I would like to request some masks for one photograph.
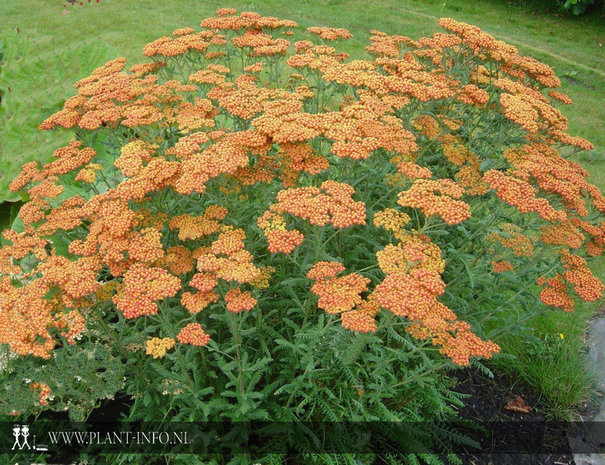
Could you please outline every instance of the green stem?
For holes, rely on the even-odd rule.
[[[240,314],[230,314],[230,327],[232,334],[234,338],[236,351],[236,357],[238,369],[238,380],[240,395],[243,397],[245,393],[244,389],[243,380],[243,368],[241,362],[241,345],[239,332],[241,320]]]

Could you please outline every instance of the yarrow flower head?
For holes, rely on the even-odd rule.
[[[202,347],[208,344],[210,340],[210,336],[204,331],[200,324],[196,323],[190,323],[183,327],[177,335],[177,339],[181,344],[185,344]]]
[[[153,337],[155,338],[148,339],[145,344],[146,350],[146,354],[151,356],[155,359],[159,358],[163,358],[166,354],[168,350],[172,349],[175,345],[175,340],[171,338],[161,338]]]

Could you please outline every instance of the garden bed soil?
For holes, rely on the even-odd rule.
[[[547,420],[541,412],[540,396],[527,386],[499,373],[494,373],[493,379],[476,369],[465,369],[457,371],[451,374],[458,380],[455,391],[470,395],[464,401],[464,406],[458,409],[461,416],[467,420],[471,420],[483,425],[492,421],[499,421],[506,422],[514,428],[515,422],[522,426],[534,422],[539,425]],[[475,453],[471,448],[463,459],[464,465],[575,465],[569,445],[565,428],[561,427],[552,427],[547,429],[544,436],[544,445],[546,449],[556,449],[556,452],[541,454],[524,454],[501,452],[507,449],[514,449],[518,445],[504,438],[498,438],[498,444],[494,444],[495,452]],[[521,397],[523,404],[531,408],[528,413],[511,411],[505,408],[510,401],[514,404],[517,397]]]

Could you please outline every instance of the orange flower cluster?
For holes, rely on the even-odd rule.
[[[456,320],[456,315],[436,298],[444,293],[445,286],[438,272],[433,270],[417,268],[412,270],[408,273],[400,271],[389,273],[375,289],[373,295],[380,306],[399,316],[405,317],[410,320],[417,323],[414,330],[410,332],[413,336],[421,339],[432,338],[433,344],[442,346],[440,351],[450,357],[455,364],[462,365],[468,365],[470,356],[489,358],[500,349],[494,342],[483,341],[470,332],[470,327],[466,324]]]
[[[543,288],[539,296],[541,301],[546,305],[562,309],[568,312],[573,311],[574,307],[574,303],[567,293],[567,287],[561,276],[559,274],[554,278],[546,279],[542,277],[537,279],[537,284],[544,287]]]
[[[197,261],[197,268],[199,272],[193,275],[188,285],[197,292],[185,291],[181,297],[181,304],[192,313],[196,314],[219,300],[220,296],[215,291],[219,279],[242,284],[248,283],[253,284],[263,279],[267,279],[266,274],[252,263],[252,255],[244,247],[245,234],[243,230],[222,226],[217,239],[213,241],[209,247],[201,247],[192,254]],[[246,292],[237,289],[227,292],[225,299],[228,310],[236,312],[254,307],[256,301]]]
[[[533,179],[542,190],[556,194],[561,197],[566,207],[575,210],[579,216],[587,216],[588,212],[585,197],[590,198],[594,206],[601,211],[605,211],[605,198],[596,187],[587,181],[588,172],[576,163],[566,159],[550,145],[543,143],[534,143],[523,146],[519,149],[505,151],[504,155],[515,169],[515,175],[526,180]]]
[[[586,259],[577,255],[563,251],[562,257],[566,270],[563,274],[563,278],[569,283],[573,285],[575,291],[584,301],[595,301],[601,298],[605,287],[601,281],[593,275],[592,271],[586,266]]]
[[[416,45],[416,43],[407,37],[398,35],[390,36],[383,32],[376,30],[372,30],[370,40],[373,43],[365,49],[372,54],[379,56],[398,57],[400,54],[401,48],[403,44],[408,45]]]
[[[331,314],[340,314],[343,327],[356,331],[366,332],[375,331],[376,327],[374,317],[380,309],[374,302],[366,301],[360,295],[367,290],[370,280],[357,273],[353,273],[338,277],[336,276],[346,269],[341,263],[324,261],[315,263],[306,276],[315,281],[310,291],[318,297],[317,306]]]
[[[249,48],[251,56],[264,56],[285,55],[290,44],[289,40],[278,38],[280,39],[275,39],[269,34],[264,33],[259,30],[247,30],[241,35],[236,36],[231,39],[233,45],[239,48]]]
[[[295,248],[301,245],[304,239],[304,235],[299,230],[287,230],[285,221],[283,217],[275,214],[270,211],[266,211],[258,220],[258,226],[262,229],[268,244],[268,249],[270,253],[282,253],[289,254],[293,252]]]
[[[362,301],[360,294],[366,290],[370,280],[356,273],[351,274],[339,277],[329,278],[317,281],[311,288],[311,292],[318,296],[318,307],[323,309],[329,313],[339,313],[351,310]]]
[[[534,187],[526,181],[513,176],[508,175],[496,170],[489,170],[483,177],[490,187],[496,191],[498,197],[510,205],[517,208],[522,213],[536,212],[543,218],[547,220],[562,220],[566,218],[566,212],[554,209],[547,199],[535,197],[536,191]]]
[[[436,181],[425,179],[417,179],[408,190],[400,193],[398,199],[398,204],[405,207],[409,207],[419,209],[427,216],[438,215],[449,225],[461,223],[471,216],[470,207],[466,202],[459,200],[464,195],[464,189],[451,179],[440,179]]]
[[[246,166],[249,161],[248,150],[266,145],[266,138],[259,133],[253,130],[225,135],[203,151],[194,153],[185,159],[181,165],[181,173],[174,183],[174,188],[179,194],[186,195],[194,192],[203,193],[206,189],[206,185],[209,180],[218,177],[223,174],[233,175],[237,170]]]
[[[572,220],[567,219],[563,221],[555,224],[544,226],[541,229],[542,233],[540,237],[541,241],[546,244],[565,245],[572,249],[579,249],[584,243],[586,237],[574,223]]]
[[[191,292],[188,291],[182,293],[181,299],[181,303],[190,313],[194,314],[198,313],[219,300],[220,296],[211,290],[207,291]],[[196,286],[190,283],[191,288]]]
[[[201,23],[201,26],[210,30],[230,30],[234,31],[243,30],[264,30],[262,29],[273,30],[283,28],[293,28],[297,27],[297,23],[290,20],[280,20],[274,17],[266,17],[254,12],[243,12],[238,16],[236,10],[228,8],[217,9],[217,17],[204,19]]]
[[[504,260],[500,261],[492,261],[492,269],[494,273],[500,273],[508,271],[513,271],[514,269],[513,265],[507,260]]]
[[[48,163],[40,170],[36,161],[26,163],[23,167],[21,173],[13,180],[9,186],[11,191],[17,191],[29,185],[42,182],[56,180],[58,176],[71,172],[87,164],[95,157],[96,153],[92,148],[85,147],[81,148],[83,142],[75,140],[70,141],[68,146],[57,149],[53,153],[54,160]],[[36,191],[32,192],[30,187],[30,194],[35,195]],[[40,192],[36,197],[41,197]],[[57,195],[47,195],[53,197]]]
[[[48,404],[48,399],[51,392],[51,388],[47,385],[43,383],[33,382],[35,383],[31,383],[30,388],[31,391],[38,391],[40,405],[44,406]]]
[[[420,339],[428,338],[458,365],[468,364],[471,356],[490,357],[499,347],[480,339],[443,303],[445,259],[428,223],[424,233],[411,227],[418,214],[440,217],[448,226],[466,222],[489,189],[521,213],[538,213],[526,229],[507,224],[487,238],[512,251],[515,264],[535,251],[561,250],[562,267],[554,278],[540,280],[542,302],[568,310],[574,308],[566,287],[571,286],[582,299],[597,300],[604,287],[587,269],[584,255],[600,255],[605,248],[605,222],[594,224],[595,215],[605,212],[605,197],[587,181],[588,172],[558,152],[561,144],[589,151],[593,144],[567,133],[567,120],[552,102],[572,103],[569,97],[553,89],[561,85],[553,70],[475,27],[446,18],[439,23],[448,31],[417,40],[373,30],[368,60],[352,60],[334,47],[305,40],[289,43],[294,22],[226,8],[201,23],[202,31],[183,27],[146,45],[143,54],[154,62],[138,64],[125,71],[125,58],[114,59],[75,84],[76,94],[39,127],[78,128],[78,132],[112,131],[123,139],[116,148],[116,159],[74,140],[56,151],[48,164],[26,163],[10,189],[27,191],[30,200],[19,212],[25,231],[3,233],[10,244],[0,249],[0,341],[19,354],[48,358],[60,335],[70,344],[85,330],[90,307],[111,300],[126,318],[156,314],[163,299],[196,314],[223,299],[227,311],[236,313],[253,308],[259,302],[246,288],[266,289],[275,267],[259,266],[244,242],[256,243],[249,229],[255,220],[267,240],[269,253],[291,253],[304,242],[302,231],[287,228],[289,222],[300,218],[312,226],[342,228],[366,224],[366,204],[352,199],[356,191],[371,199],[367,208],[374,213],[374,226],[385,229],[395,242],[376,252],[376,262],[386,276],[372,291],[369,280],[358,273],[342,274],[346,268],[338,262],[317,262],[307,274],[321,309],[340,316],[343,328],[363,332],[376,331],[376,315],[381,308],[412,321],[406,331]],[[182,344],[206,345],[210,339],[199,324],[191,322],[177,337]],[[351,38],[349,30],[311,26],[307,31],[318,41]],[[146,344],[149,355],[162,357],[175,341],[152,338]],[[493,253],[493,272],[513,271],[509,256]],[[490,139],[491,124],[507,119],[504,141]],[[69,238],[68,252],[51,247],[56,237]],[[73,181],[83,184],[82,195],[68,196]],[[277,200],[271,206],[257,204],[277,191]],[[514,148],[501,147],[509,135],[519,142]],[[224,225],[228,207],[236,228]],[[351,171],[354,187],[339,181]],[[389,205],[397,191],[398,210]],[[368,184],[377,192],[362,192]]]
[[[565,270],[562,274],[558,274],[553,278],[547,278],[542,277],[537,280],[537,284],[543,287],[539,297],[544,304],[557,308],[561,308],[566,311],[572,311],[574,308],[574,303],[567,290],[567,283],[571,284],[574,290],[579,297],[586,301],[595,301],[602,297],[605,287],[598,278],[595,277],[591,271],[586,265],[586,259],[577,255],[562,250],[562,260],[564,264]]]
[[[325,137],[334,141],[331,148],[331,152],[341,158],[350,158],[356,160],[369,158],[374,151],[380,148],[401,153],[411,153],[417,150],[415,139],[412,133],[404,129],[400,120],[391,116],[382,115],[368,104],[356,103],[345,106],[341,112],[331,112],[324,115],[323,122],[324,128],[323,133]]]
[[[174,275],[183,275],[188,273],[195,268],[195,260],[191,252],[185,246],[179,245],[166,249],[165,255],[154,263],[157,266],[165,268],[167,267]]]
[[[397,272],[407,272],[412,269],[418,268],[436,271],[438,273],[443,273],[445,266],[445,262],[441,257],[441,251],[439,247],[430,241],[427,237],[416,234],[406,234],[398,245],[389,244],[382,250],[376,253],[377,261],[382,271],[387,274]]]
[[[318,297],[317,306],[329,313],[339,313],[351,310],[362,302],[361,293],[367,290],[370,280],[357,273],[352,273],[344,276],[336,277],[336,275],[345,270],[341,263],[334,262],[318,262],[307,272],[307,278],[316,280],[310,291]]]
[[[346,228],[356,224],[365,225],[365,203],[352,200],[354,189],[349,185],[332,181],[324,181],[319,188],[311,187],[305,187],[294,189],[288,189],[280,191],[277,196],[277,202],[270,207],[270,211],[279,214],[287,213],[309,221],[312,225],[323,226],[329,223],[336,228]]]
[[[135,318],[145,315],[156,314],[158,309],[157,302],[168,297],[173,297],[181,288],[181,280],[170,274],[166,270],[159,268],[153,268],[148,266],[143,263],[134,263],[124,275],[123,282],[123,286],[117,294],[113,297],[113,301],[118,309],[122,312],[125,318]]]
[[[268,248],[271,253],[281,252],[289,254],[303,242],[304,236],[299,230],[286,230],[286,222],[283,215],[287,213],[309,221],[312,225],[323,226],[330,223],[336,228],[345,228],[356,224],[365,225],[365,203],[352,200],[354,189],[349,185],[332,181],[324,181],[319,188],[313,187],[305,187],[280,191],[277,196],[277,203],[273,204],[263,215],[258,218],[258,225],[262,230],[268,242]]]
[[[194,239],[198,239],[218,232],[221,226],[220,221],[224,219],[228,213],[227,209],[218,205],[214,205],[207,208],[203,215],[199,216],[194,216],[187,214],[173,217],[169,223],[169,228],[173,230],[179,229],[178,236],[180,240]]]
[[[375,316],[380,310],[379,304],[372,300],[364,300],[353,310],[340,313],[341,323],[343,328],[364,333],[375,332],[377,328]]]
[[[551,90],[548,93],[549,96],[565,104],[571,104],[573,103],[570,97],[563,93],[558,91]]]
[[[182,28],[174,31],[173,34],[176,38],[166,37],[162,37],[146,45],[143,50],[143,55],[150,57],[173,57],[184,54],[190,51],[201,52],[205,52],[213,41],[220,40],[220,36],[215,34],[210,31],[204,31],[196,34],[193,28]]]
[[[493,241],[498,241],[504,248],[511,249],[516,256],[529,257],[533,255],[533,245],[531,239],[522,233],[522,229],[518,226],[510,223],[504,223],[501,228],[502,234],[496,233],[492,233],[486,236],[487,239]]]
[[[223,227],[223,230],[207,250],[202,250],[198,257],[197,266],[198,271],[214,273],[218,278],[228,281],[235,281],[243,284],[252,282],[260,276],[260,271],[252,262],[252,254],[246,250],[244,245],[245,233],[242,229],[235,229],[228,227]]]
[[[347,30],[342,28],[316,27],[308,27],[306,30],[307,32],[318,35],[322,39],[332,41],[340,39],[348,39],[354,36]]]
[[[572,136],[562,131],[555,129],[549,131],[549,135],[555,140],[565,145],[568,145],[576,147],[581,150],[591,150],[595,147],[592,143],[581,137],[576,136]]]
[[[409,215],[392,208],[388,208],[374,214],[373,222],[374,226],[383,228],[388,231],[392,232],[397,239],[402,240],[405,234],[404,231],[405,226],[411,219]]]
[[[183,97],[179,93],[195,91],[196,87],[182,84],[176,81],[168,81],[162,84],[157,84],[157,76],[152,74],[141,77],[135,74],[123,73],[125,58],[117,58],[95,70],[90,77],[80,80],[75,86],[79,94],[67,100],[63,109],[49,117],[40,125],[40,129],[46,130],[59,126],[71,128],[77,125],[82,129],[93,130],[102,127],[115,127],[119,124],[126,127],[147,126],[162,122],[162,107],[182,101]]]
[[[29,229],[23,233],[5,232],[5,238],[12,241],[12,245],[3,247],[0,251],[0,273],[4,274],[0,279],[0,343],[8,344],[14,352],[23,355],[31,354],[48,359],[57,339],[51,334],[55,328],[64,337],[69,344],[73,344],[77,336],[84,330],[86,323],[79,310],[90,305],[89,299],[98,290],[97,274],[100,268],[99,260],[92,258],[82,258],[72,261],[65,257],[57,255],[51,248],[49,255],[46,250],[47,241],[37,237],[33,230]],[[30,270],[29,266],[23,269],[17,261],[30,256],[36,257],[40,262]],[[11,275],[24,280],[20,286],[14,287]]]
[[[225,299],[226,305],[227,310],[233,313],[238,313],[244,310],[250,310],[256,305],[257,301],[251,294],[247,292],[242,292],[239,288],[228,291],[225,295]]]
[[[204,331],[200,324],[196,323],[190,323],[183,327],[180,331],[177,336],[177,340],[182,344],[187,344],[200,347],[204,346],[208,344],[210,340],[210,336]]]
[[[397,171],[403,174],[410,179],[429,179],[433,176],[431,170],[425,167],[416,164],[412,162],[402,162],[397,164]]]
[[[482,31],[478,27],[456,21],[450,18],[442,18],[439,22],[440,26],[460,37],[465,45],[473,49],[475,54],[486,54],[491,60],[501,63],[502,71],[522,81],[527,78],[546,87],[558,87],[562,84],[555,74],[552,68],[532,58],[519,55],[518,50],[513,46],[505,43]]]

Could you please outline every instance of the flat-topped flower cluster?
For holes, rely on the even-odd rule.
[[[406,331],[415,338],[430,341],[457,365],[467,365],[471,357],[490,358],[500,347],[476,335],[481,330],[459,319],[453,300],[446,300],[450,248],[476,250],[476,264],[486,262],[497,293],[498,275],[521,273],[526,262],[549,263],[529,276],[544,304],[571,311],[575,295],[590,302],[601,297],[604,285],[588,270],[586,258],[602,254],[605,243],[605,197],[587,181],[588,173],[568,157],[571,152],[593,148],[589,141],[567,134],[567,121],[557,106],[572,101],[558,90],[560,82],[552,69],[473,26],[448,19],[439,21],[445,31],[417,40],[372,30],[367,60],[352,60],[332,43],[353,37],[346,29],[308,27],[306,40],[290,40],[298,30],[296,22],[221,8],[216,17],[203,20],[200,29],[182,28],[145,46],[143,54],[152,60],[126,69],[124,58],[116,58],[75,84],[76,95],[39,126],[43,129],[74,128],[79,138],[54,152],[54,160],[44,166],[28,162],[10,188],[24,191],[29,198],[19,214],[22,229],[3,233],[9,244],[0,250],[0,341],[17,354],[49,358],[62,339],[73,344],[94,320],[92,313],[109,308],[127,320],[159,316],[172,322],[146,340],[147,353],[157,359],[182,345],[207,346],[215,329],[206,315],[213,312],[259,312],[288,287],[279,281],[307,277],[309,297],[320,310],[338,318],[349,331],[376,332],[385,311],[407,322]],[[354,231],[376,241],[373,265],[346,251],[358,241],[345,232]],[[317,248],[324,250],[310,266],[286,267]],[[105,153],[92,143],[97,134],[112,141]],[[338,235],[340,256],[325,234]],[[56,247],[58,238],[68,242],[66,250]],[[285,270],[298,270],[298,276],[284,275]]]

